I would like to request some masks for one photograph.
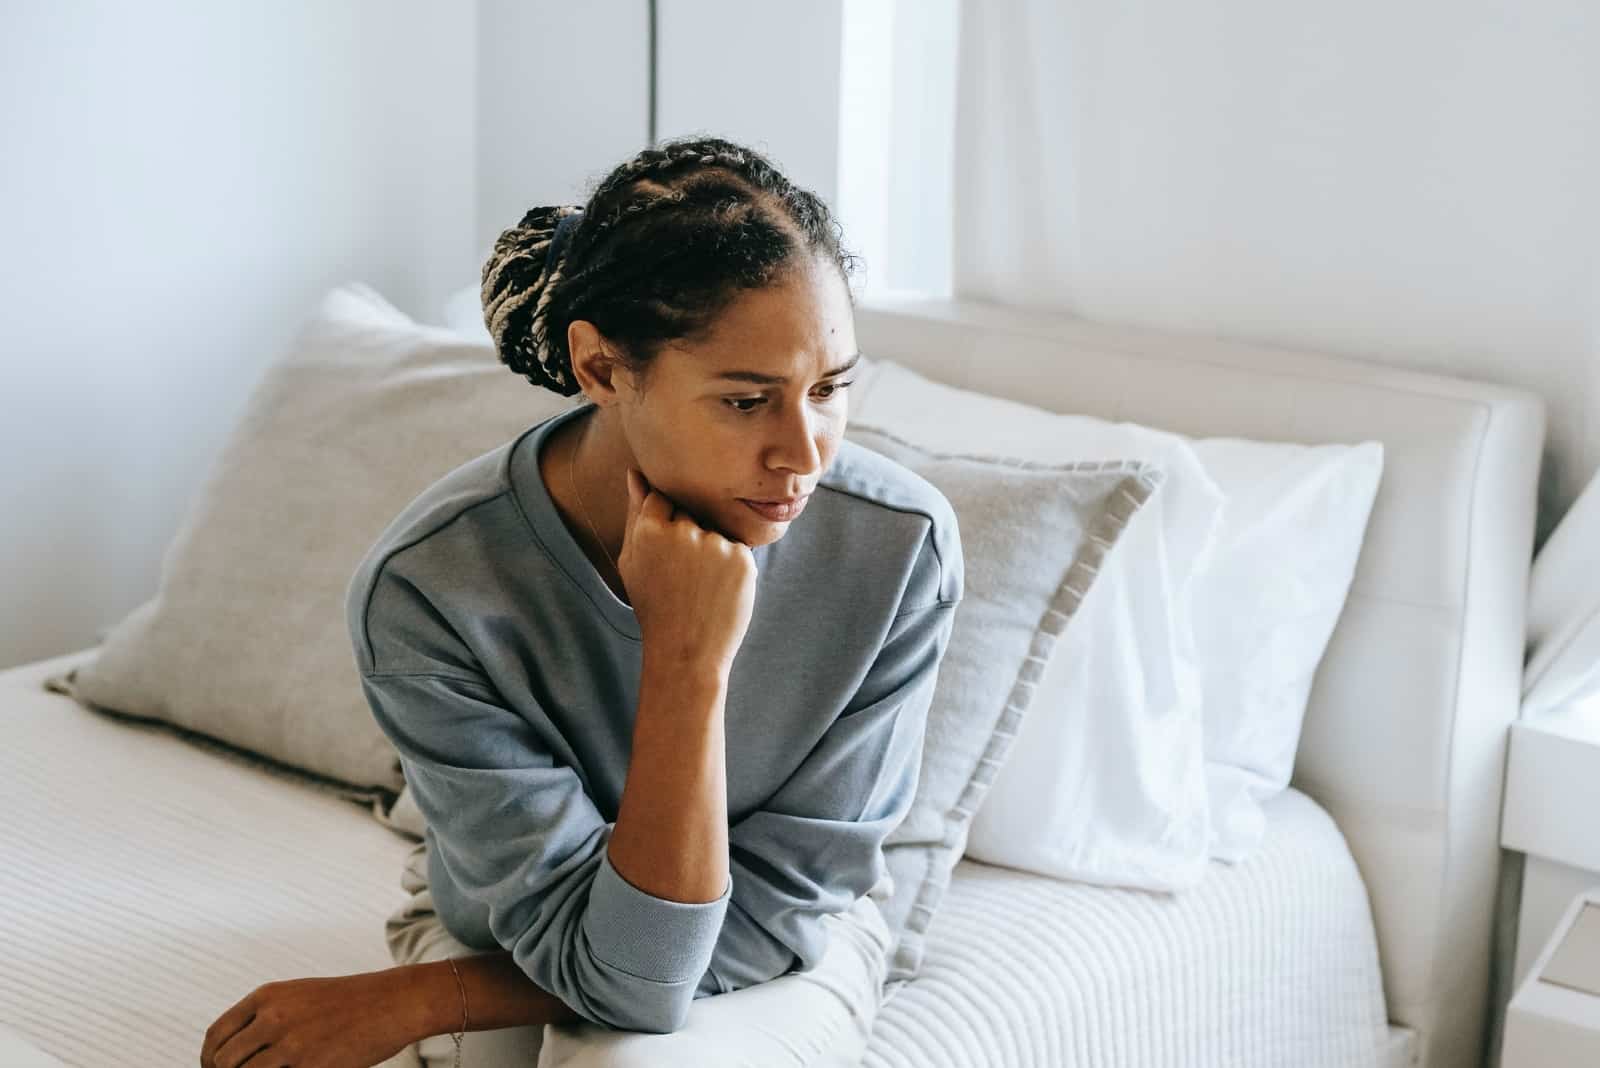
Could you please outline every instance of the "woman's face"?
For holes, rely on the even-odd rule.
[[[617,407],[623,432],[647,480],[706,527],[753,547],[777,541],[803,515],[806,499],[834,459],[847,419],[847,389],[857,351],[847,284],[834,266],[819,259],[813,259],[767,288],[743,292],[723,313],[704,339],[666,345],[649,367],[642,393],[622,371]],[[800,514],[765,515],[745,502],[778,500],[800,497]]]

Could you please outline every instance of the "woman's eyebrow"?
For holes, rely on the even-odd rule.
[[[720,379],[728,379],[763,384],[783,384],[788,381],[787,377],[769,375],[751,371],[725,371],[713,377]],[[823,377],[831,377],[846,372],[856,365],[860,358],[860,351],[851,355],[846,362],[835,368],[826,372]]]

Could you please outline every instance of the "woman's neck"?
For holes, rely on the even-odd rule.
[[[627,603],[625,589],[615,561],[621,550],[626,514],[626,463],[608,443],[603,409],[595,409],[560,426],[541,450],[539,460],[540,474],[562,520],[595,568],[620,601]]]

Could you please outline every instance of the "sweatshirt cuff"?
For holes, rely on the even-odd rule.
[[[731,897],[732,873],[720,898],[701,903],[678,902],[654,896],[632,885],[614,868],[607,848],[601,850],[601,862],[593,880],[583,924],[592,951],[608,964],[634,976],[660,983],[677,983],[700,980],[708,968]]]

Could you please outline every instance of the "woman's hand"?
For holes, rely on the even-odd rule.
[[[402,968],[344,976],[276,981],[262,985],[221,1014],[205,1033],[200,1059],[203,1068],[371,1068],[420,1038],[409,1015]]]
[[[629,503],[623,546],[616,563],[639,624],[645,648],[649,653],[713,664],[722,671],[729,669],[746,632],[752,612],[758,574],[750,547],[702,527],[666,496],[650,487],[640,472],[630,467],[627,472]]]

